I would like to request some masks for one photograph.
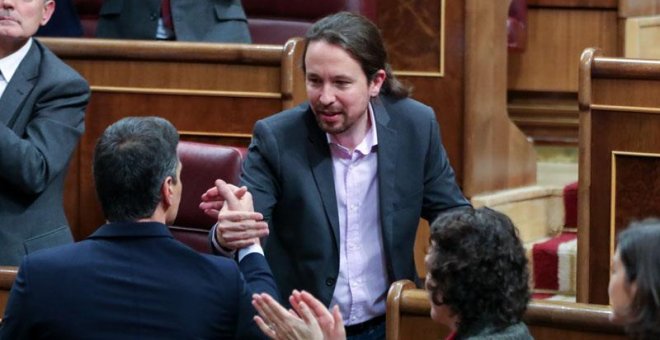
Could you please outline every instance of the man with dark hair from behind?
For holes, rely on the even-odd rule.
[[[261,334],[252,319],[255,312],[250,302],[252,292],[277,293],[273,278],[258,243],[239,251],[239,265],[230,259],[198,253],[173,239],[166,225],[174,221],[180,202],[182,187],[180,176],[181,166],[177,154],[178,135],[174,126],[165,119],[154,117],[139,118],[131,117],[120,120],[106,129],[96,145],[93,168],[97,191],[107,222],[86,240],[73,244],[40,251],[25,257],[11,292],[0,333],[0,339],[30,339],[42,337],[64,339],[92,339],[172,338],[191,339],[259,338]],[[249,211],[251,195],[220,181],[217,188],[228,197],[227,205]],[[251,212],[244,217],[260,221],[261,214]],[[226,190],[242,191],[235,197]]]

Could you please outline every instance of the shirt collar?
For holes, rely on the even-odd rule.
[[[126,222],[110,222],[99,227],[89,238],[129,237],[167,237],[172,238],[173,236],[165,224],[157,222],[144,222],[128,221]]]
[[[365,155],[371,152],[374,147],[378,145],[377,130],[375,126],[376,122],[371,102],[368,106],[368,110],[369,118],[371,123],[363,140],[356,146],[355,150]],[[328,133],[326,133],[326,136],[328,144],[335,145],[343,149],[346,149],[338,143],[335,137]]]
[[[13,53],[1,59],[0,60],[0,71],[8,84],[15,73],[18,67],[27,54],[32,44],[32,38],[30,38],[22,47]]]

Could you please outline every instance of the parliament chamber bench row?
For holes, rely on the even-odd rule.
[[[87,237],[104,219],[95,197],[91,176],[91,156],[95,140],[110,123],[129,115],[160,115],[174,122],[184,140],[245,147],[251,139],[250,131],[255,121],[304,100],[304,84],[298,62],[302,52],[300,41],[292,41],[284,46],[250,45],[246,46],[149,42],[138,48],[116,41],[47,40],[49,46],[88,79],[92,87],[92,95],[86,118],[86,132],[70,166],[65,203],[72,230],[77,240]],[[660,136],[655,132],[660,123],[660,103],[657,94],[660,62],[604,58],[590,53],[584,60],[580,80],[581,120],[578,248],[587,250],[578,253],[578,302],[606,304],[612,236],[632,219],[660,211],[657,201],[646,197],[656,197],[660,189],[639,174],[640,169],[649,174],[657,173],[660,150]],[[513,181],[515,172],[493,168],[479,176],[470,169],[486,169],[487,157],[478,152],[456,153],[456,141],[465,140],[465,150],[483,149],[484,144],[475,140],[478,136],[450,127],[442,137],[457,173],[457,179],[467,196],[487,190],[485,177],[496,179],[505,176]],[[196,206],[202,191],[187,194],[184,189],[184,201],[192,204],[190,211],[200,212]],[[205,191],[220,174],[204,171],[212,176],[198,184]],[[503,157],[511,162],[508,169],[521,169],[519,157]],[[205,229],[192,232],[200,242],[206,235]],[[490,125],[494,124],[496,117],[485,117],[489,112],[479,110]],[[184,179],[184,188],[199,179],[193,175],[192,180]],[[214,221],[207,219],[203,223],[207,230]],[[180,227],[188,227],[187,223],[177,222]],[[181,219],[187,215],[183,206]],[[452,125],[442,121],[443,127]],[[141,77],[135,77],[137,68]]]
[[[623,330],[620,326],[612,325],[608,320],[611,313],[609,306],[586,304],[564,303],[557,303],[542,301],[531,301],[523,318],[535,339],[539,340],[601,339],[626,339]],[[386,328],[387,340],[419,339],[437,339],[448,334],[448,330],[431,319],[430,314],[431,307],[426,291],[418,288],[410,281],[397,281],[391,287],[387,297]],[[0,315],[3,315],[11,287],[16,277],[17,267],[0,267]]]
[[[289,0],[242,0],[241,2],[248,19],[248,25],[253,44],[284,44],[289,38],[303,36],[312,23],[322,17],[338,11],[347,11],[359,13],[367,17],[373,21],[377,21],[378,0],[327,0],[322,2],[299,0],[293,2]],[[527,0],[512,0],[507,21],[507,43],[510,51],[520,52],[524,50],[526,38]],[[95,37],[103,0],[73,0],[73,6],[81,21],[84,37],[90,38]]]
[[[649,61],[600,57],[598,50],[589,49],[582,55],[580,101],[581,105],[580,214],[580,249],[589,250],[582,253],[578,269],[579,280],[578,300],[599,303],[560,303],[545,301],[532,301],[523,317],[535,339],[619,339],[624,338],[623,329],[608,322],[612,310],[607,305],[607,287],[612,235],[626,226],[630,219],[660,211],[657,200],[650,199],[659,193],[658,181],[648,181],[648,175],[657,179],[660,166],[660,136],[655,132],[660,124],[660,99],[657,95],[657,89],[660,85],[660,61]],[[188,209],[196,214],[201,213],[197,207],[199,196],[218,177],[236,183],[245,149],[200,144],[183,141],[179,147],[183,166],[184,196],[186,186],[199,188],[190,192],[192,205]],[[417,288],[410,282],[396,282],[388,293],[387,330],[389,339],[414,339],[436,338],[447,331],[429,319],[430,305],[425,291]],[[16,276],[16,268],[4,268],[0,269],[0,310],[4,309],[9,291]],[[212,220],[204,222],[197,232],[203,245],[208,242],[206,230],[212,225]],[[213,164],[204,158],[209,156],[223,163]],[[193,165],[188,159],[202,160],[199,165]],[[186,163],[191,171],[185,175]]]

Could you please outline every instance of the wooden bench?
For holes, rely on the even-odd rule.
[[[91,157],[95,141],[109,124],[125,116],[159,115],[168,119],[178,128],[184,140],[246,147],[249,143],[255,121],[306,100],[304,76],[300,67],[303,47],[299,40],[290,40],[284,45],[232,44],[212,44],[169,41],[126,41],[102,39],[75,39],[41,38],[42,42],[89,81],[92,93],[86,116],[86,129],[77,152],[72,159],[65,194],[65,207],[74,236],[78,240],[86,237],[104,221],[92,184]],[[509,119],[506,106],[506,56],[508,7],[491,1],[469,0],[463,2],[423,0],[418,12],[410,13],[401,2],[380,0],[378,8],[384,39],[395,71],[401,80],[415,88],[414,97],[435,109],[437,118],[441,125],[443,142],[463,192],[469,197],[482,193],[534,184],[536,175],[535,154],[531,144]],[[401,31],[394,23],[406,24],[411,30]]]
[[[282,45],[215,44],[150,41],[129,41],[98,39],[44,39],[40,39],[61,58],[88,80],[92,93],[85,117],[85,130],[77,152],[72,159],[66,183],[65,206],[74,237],[78,240],[84,239],[103,223],[104,218],[96,197],[92,176],[92,156],[95,143],[107,126],[124,117],[154,115],[166,118],[176,126],[183,140],[244,147],[249,144],[253,125],[258,120],[304,100],[305,96],[302,72],[296,63],[302,50],[297,39]]]
[[[600,339],[627,339],[621,327],[609,323],[610,307],[600,305],[532,300],[524,316],[524,320],[536,340],[543,340]],[[386,324],[387,340],[420,339],[440,339],[445,337],[449,332],[448,328],[433,321],[430,317],[431,307],[426,290],[416,288],[412,281],[403,280],[395,282],[391,287],[387,299]]]
[[[579,93],[580,113],[578,215],[578,249],[577,294],[578,302],[608,304],[607,288],[610,270],[610,258],[614,251],[616,234],[634,220],[658,215],[660,208],[660,135],[660,61],[603,57],[601,51],[591,48],[585,50],[581,57]]]
[[[0,266],[0,324],[8,301],[10,291],[18,271],[17,267],[4,266]]]

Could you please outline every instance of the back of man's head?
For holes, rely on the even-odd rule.
[[[96,190],[106,218],[109,222],[130,221],[151,217],[161,199],[161,184],[170,175],[176,184],[177,178],[176,172],[178,163],[177,148],[179,138],[176,128],[167,120],[157,117],[129,117],[120,120],[107,128],[98,141],[95,147],[93,169]]]

